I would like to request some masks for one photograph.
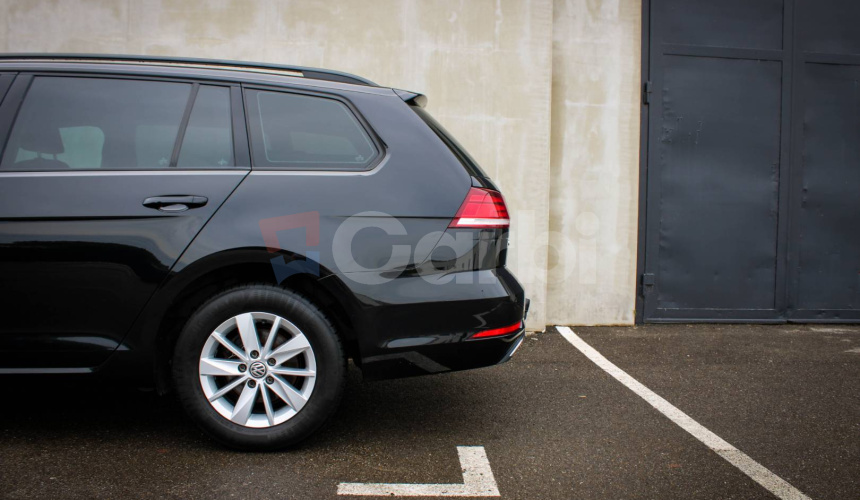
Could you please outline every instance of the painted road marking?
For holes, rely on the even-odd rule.
[[[338,495],[367,496],[397,496],[416,497],[421,496],[444,497],[499,497],[500,493],[483,446],[458,446],[457,449],[463,474],[463,484],[420,484],[398,483],[339,483],[337,491]]]
[[[608,360],[574,333],[569,327],[556,327],[563,337],[592,361],[671,420],[780,499],[787,500],[811,500],[806,495],[709,430],[702,426],[680,410],[633,378]]]

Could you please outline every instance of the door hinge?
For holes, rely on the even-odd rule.
[[[643,104],[648,105],[650,104],[651,95],[652,91],[652,85],[651,81],[646,81],[643,85]]]
[[[656,279],[654,274],[652,273],[644,273],[641,280],[643,286],[652,286],[656,284]]]

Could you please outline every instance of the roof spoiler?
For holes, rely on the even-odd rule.
[[[425,95],[415,92],[397,89],[393,89],[396,94],[404,101],[408,104],[413,106],[417,106],[423,108],[425,107],[428,101],[427,97]]]

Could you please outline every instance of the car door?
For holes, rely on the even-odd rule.
[[[0,299],[5,317],[0,323],[0,371],[43,370],[86,371],[102,362],[121,342],[133,321],[189,243],[250,170],[238,88],[187,82],[124,77],[21,74],[12,83],[0,109],[0,138],[6,138],[0,163]]]

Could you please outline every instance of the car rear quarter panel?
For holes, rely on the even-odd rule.
[[[363,271],[369,268],[387,271],[424,262],[433,245],[416,245],[423,238],[434,231],[439,238],[462,202],[471,182],[469,176],[433,134],[393,91],[390,96],[348,93],[347,97],[366,119],[383,143],[382,161],[371,171],[358,172],[253,170],[199,235],[177,265],[175,272],[207,255],[238,247],[268,248],[260,223],[275,219],[317,213],[319,240],[317,245],[308,244],[307,230],[296,229],[277,231],[278,251],[287,254],[305,255],[315,251],[323,272],[336,274]],[[335,245],[343,243],[346,228],[377,226],[359,230],[351,239],[352,262],[338,256],[344,249]],[[396,259],[389,261],[392,245],[410,246],[411,251],[406,262]],[[403,227],[388,227],[391,234],[386,234],[384,221],[392,217]],[[313,217],[296,218],[315,225]]]

